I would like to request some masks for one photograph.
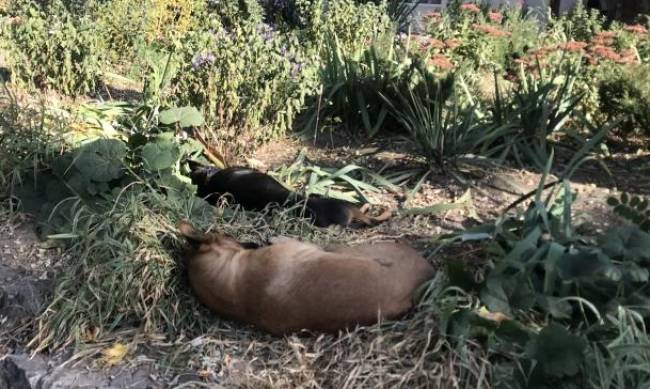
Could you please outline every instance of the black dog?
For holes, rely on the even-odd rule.
[[[367,206],[360,208],[348,201],[317,196],[311,196],[306,199],[288,189],[268,175],[253,169],[241,167],[233,167],[221,169],[201,165],[195,162],[190,162],[191,175],[192,183],[198,187],[197,195],[214,204],[220,196],[230,193],[238,204],[246,209],[261,210],[270,205],[285,205],[292,206],[304,202],[306,214],[310,217],[315,225],[321,227],[326,227],[333,224],[344,226],[353,225],[357,223],[368,226],[385,220],[390,217],[390,210],[386,210],[383,214],[377,217],[372,217],[365,214]]]

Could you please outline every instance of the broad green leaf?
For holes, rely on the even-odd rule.
[[[551,323],[540,332],[536,338],[532,340],[527,344],[526,351],[527,356],[532,359],[537,361],[544,372],[548,375],[555,377],[575,376],[580,371],[580,367],[584,360],[584,354],[586,343],[581,337],[571,334],[562,326],[555,323]]]
[[[650,261],[650,235],[634,225],[613,229],[607,232],[600,240],[600,245],[603,251],[609,256],[614,259],[621,260],[637,260]]]
[[[178,145],[176,142],[164,140],[158,140],[158,141],[147,143],[142,149],[142,159],[147,170],[152,171],[157,171],[171,168],[177,161],[180,156],[180,150]]]
[[[194,107],[190,106],[173,108],[162,111],[159,116],[159,121],[163,124],[169,124],[178,123],[182,127],[197,127],[204,124],[204,119],[202,114]]]
[[[611,265],[605,258],[601,256],[595,251],[578,250],[571,253],[567,253],[558,260],[557,265],[558,274],[564,281],[591,281],[599,273],[603,274]]]
[[[108,182],[119,178],[123,175],[124,167],[124,159],[126,155],[126,146],[122,141],[111,139],[99,139],[83,145],[77,152],[73,163],[76,168],[82,174],[85,179],[100,182]]]

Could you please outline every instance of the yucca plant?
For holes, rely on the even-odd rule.
[[[443,78],[439,78],[421,66],[417,66],[418,80],[412,88],[396,88],[397,99],[392,99],[387,96],[383,96],[385,102],[390,108],[391,114],[409,135],[411,139],[430,163],[444,170],[448,164],[463,155],[472,154],[478,154],[488,156],[492,154],[492,143],[508,130],[508,125],[487,125],[478,118],[475,106],[463,106],[455,93],[455,77],[451,74]]]
[[[352,131],[363,128],[369,136],[373,136],[386,126],[388,118],[388,106],[380,95],[395,96],[395,85],[401,85],[408,76],[408,67],[404,58],[400,58],[392,39],[378,39],[368,48],[361,52],[353,53],[344,53],[336,36],[330,35],[325,39],[323,53],[323,63],[320,74],[322,85],[321,94],[312,102],[311,107],[307,112],[308,121],[305,127],[308,130],[318,130],[319,123],[340,120],[346,129]]]
[[[538,64],[537,69],[538,75],[525,73],[522,66],[518,88],[509,96],[503,94],[495,78],[495,104],[493,108],[493,123],[502,126],[507,125],[512,129],[502,138],[501,153],[501,159],[514,158],[521,166],[532,165],[539,169],[543,169],[553,147],[549,139],[552,135],[560,133],[564,129],[565,125],[575,112],[584,95],[580,93],[575,92],[573,88],[580,65],[566,67],[557,65],[549,73]]]
[[[408,25],[411,16],[413,12],[418,5],[424,1],[422,0],[394,0],[388,1],[387,8],[387,12],[391,19],[395,23],[398,30],[402,30]]]

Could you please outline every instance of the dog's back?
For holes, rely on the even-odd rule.
[[[432,267],[421,257],[422,263],[416,265],[412,258],[403,261],[397,258],[381,257],[340,253],[315,252],[314,257],[302,258],[293,262],[287,261],[285,256],[291,253],[291,243],[269,247],[274,258],[270,263],[274,263],[275,273],[270,275],[270,281],[262,300],[258,304],[261,319],[258,325],[275,334],[285,334],[305,329],[322,332],[333,332],[356,325],[372,325],[380,319],[396,319],[413,307],[413,294],[418,287],[433,275]]]
[[[290,196],[291,192],[271,177],[256,170],[242,167],[233,167],[222,169],[205,167],[193,171],[191,176],[193,184],[197,185],[197,195],[204,198],[214,204],[219,197],[227,193],[231,194],[236,202],[246,209],[260,210],[273,203],[284,204]]]

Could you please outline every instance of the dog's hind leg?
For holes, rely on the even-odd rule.
[[[375,217],[371,217],[372,221],[376,223],[385,221],[392,217],[392,210],[389,208],[385,208],[385,209],[380,215]]]

